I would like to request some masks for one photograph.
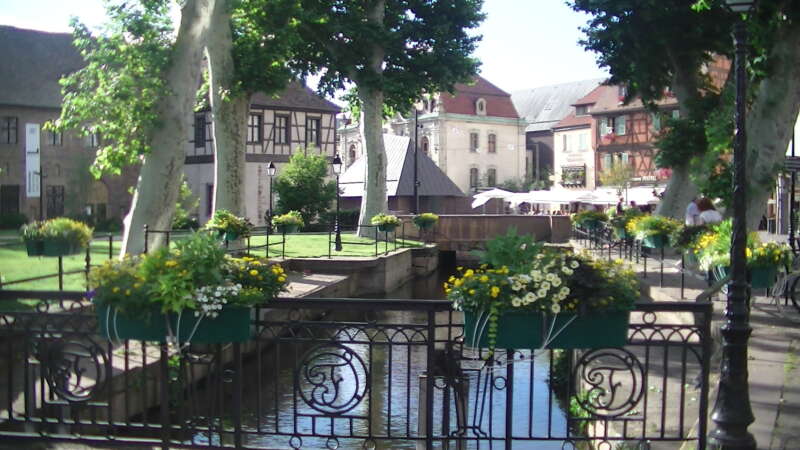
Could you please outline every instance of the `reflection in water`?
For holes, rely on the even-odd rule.
[[[420,377],[427,365],[425,339],[421,332],[427,322],[425,313],[403,311],[367,314],[372,325],[364,325],[365,316],[338,312],[323,323],[339,322],[339,328],[330,327],[323,332],[324,325],[300,331],[294,339],[284,341],[245,368],[243,406],[244,445],[269,448],[363,448],[365,440],[343,436],[382,436],[369,444],[377,448],[415,449],[420,427],[420,392],[424,382]],[[513,365],[513,435],[518,436],[563,436],[566,428],[565,416],[551,396],[546,381],[549,372],[548,355],[544,353],[530,360],[530,352],[522,352],[523,362]],[[487,434],[497,438],[505,435],[507,368],[501,367],[488,377],[487,371],[479,371],[482,361],[465,363],[468,389],[467,423],[478,428],[465,433],[469,437]],[[456,408],[452,390],[445,394],[440,378],[435,389],[433,418],[435,434],[454,433],[457,427]],[[450,274],[443,272],[407,283],[399,292],[390,293],[391,298],[442,298],[441,283]],[[561,442],[533,442],[515,441],[513,449],[561,449]],[[448,395],[449,420],[443,421],[444,394]],[[419,324],[411,327],[396,325],[377,330],[375,324]],[[296,436],[310,434],[333,436],[328,438]],[[469,442],[467,448],[478,448],[477,442]],[[304,343],[296,337],[309,338]],[[486,440],[480,448],[488,448]]]

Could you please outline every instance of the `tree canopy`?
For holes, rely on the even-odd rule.
[[[320,214],[329,209],[331,203],[336,197],[336,186],[334,181],[326,181],[329,164],[324,156],[311,154],[307,155],[301,150],[292,155],[288,164],[284,166],[275,179],[274,188],[278,195],[277,206],[278,213],[286,213],[293,210],[300,212],[303,217],[304,223],[308,224]]]

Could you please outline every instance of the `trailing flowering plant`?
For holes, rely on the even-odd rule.
[[[709,229],[709,225],[679,225],[670,235],[670,244],[673,248],[685,251],[693,251],[698,241]]]
[[[694,249],[698,256],[701,268],[705,270],[717,266],[729,266],[732,229],[732,223],[730,219],[711,226],[709,230],[700,236],[695,245]],[[772,242],[762,244],[756,233],[749,233],[745,250],[748,268],[755,268],[777,266],[786,266],[791,264],[793,255],[789,246]]]
[[[205,228],[211,230],[216,230],[221,233],[229,233],[238,236],[247,236],[251,233],[253,226],[251,222],[246,218],[237,216],[229,211],[222,209],[217,209],[214,213],[211,219],[206,223]]]
[[[439,219],[439,216],[430,212],[422,213],[414,216],[412,220],[415,225],[420,228],[424,228],[429,227],[437,223]]]
[[[380,213],[372,217],[370,221],[372,225],[392,225],[396,226],[400,225],[401,221],[396,216],[388,214]]]
[[[304,223],[301,213],[293,210],[281,215],[276,216],[272,218],[272,225],[277,227],[278,226],[289,226],[302,227]]]
[[[641,216],[644,214],[637,208],[628,208],[623,210],[621,214],[616,214],[611,215],[609,219],[609,223],[612,227],[625,229],[628,223],[633,219]]]
[[[608,217],[605,212],[593,210],[583,210],[572,215],[572,222],[580,226],[584,226],[593,222],[608,222]]]
[[[266,259],[254,258],[233,258],[227,255],[215,237],[206,233],[195,233],[186,239],[175,243],[175,248],[162,247],[145,255],[133,257],[127,256],[121,260],[110,260],[90,271],[90,283],[94,300],[99,305],[115,307],[128,316],[146,318],[154,305],[163,313],[179,313],[187,310],[202,313],[217,312],[224,305],[249,306],[273,297],[284,290],[287,281],[286,274],[280,266],[270,264]]]
[[[639,287],[634,272],[618,261],[596,261],[585,255],[576,255],[533,242],[531,238],[518,236],[510,232],[505,236],[493,239],[483,259],[484,264],[476,269],[460,269],[458,276],[451,277],[444,285],[446,294],[456,309],[481,314],[488,314],[487,340],[491,351],[496,340],[499,315],[509,311],[541,312],[545,314],[574,313],[584,314],[605,311],[626,311],[632,309],[634,303],[639,297]],[[508,264],[499,264],[504,255],[508,255],[512,246],[516,246],[517,253],[508,258]]]
[[[679,227],[680,223],[669,217],[653,215],[646,215],[630,221],[627,227],[628,231],[633,233],[637,239],[644,239],[649,237],[660,236],[668,237],[673,231]]]

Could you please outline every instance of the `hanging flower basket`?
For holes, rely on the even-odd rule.
[[[544,315],[540,312],[516,311],[503,313],[498,319],[498,330],[495,347],[517,349],[538,349],[550,337],[549,342],[545,348],[555,348],[564,349],[621,347],[626,344],[629,319],[629,311],[600,312],[582,316],[575,313],[562,313],[555,315]],[[488,347],[487,333],[488,323],[485,316],[481,319],[480,315],[470,311],[465,311],[464,344],[468,346]]]
[[[28,256],[42,256],[44,253],[44,241],[40,240],[33,241],[25,241]]]
[[[395,224],[391,224],[388,223],[379,225],[378,226],[379,231],[384,232],[394,232],[397,227],[397,225]]]
[[[251,308],[239,307],[224,307],[215,318],[195,316],[192,311],[181,314],[162,314],[159,308],[154,306],[150,310],[146,318],[132,318],[107,305],[97,305],[98,322],[101,335],[113,340],[124,340],[131,339],[147,341],[165,342],[171,330],[178,343],[184,343],[188,341],[193,343],[208,344],[234,342],[244,342],[251,337],[250,321],[251,317]],[[171,328],[167,330],[167,322]]]
[[[42,255],[45,256],[52,256],[50,257],[63,256],[77,254],[81,252],[82,248],[83,247],[77,246],[70,242],[65,240],[43,240]]]
[[[285,233],[287,234],[296,232],[298,228],[298,226],[293,224],[288,224],[284,225],[276,225],[276,228],[279,233]]]
[[[778,266],[758,266],[760,267],[749,268],[747,269],[750,280],[750,285],[752,289],[767,289],[772,287],[776,279],[778,270]],[[724,278],[728,273],[730,269],[728,266],[717,266],[714,272],[717,275],[718,279]]]
[[[646,247],[656,249],[660,249],[665,247],[667,243],[667,236],[663,235],[654,235],[643,238],[643,245]]]

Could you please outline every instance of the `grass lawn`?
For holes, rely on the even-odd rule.
[[[6,284],[13,281],[58,273],[58,257],[28,257],[23,242],[10,240],[0,245],[0,273],[4,289],[58,290],[58,278],[54,277],[41,280],[22,283]],[[285,245],[286,257],[328,258],[328,234],[309,234],[299,233],[287,235]],[[360,238],[351,233],[342,233],[343,248],[342,252],[331,251],[332,257],[374,257],[376,248],[373,239]],[[99,239],[91,243],[91,264],[96,265],[101,263],[109,258],[107,240]],[[64,276],[64,290],[86,290],[85,273],[80,273]],[[64,272],[85,269],[85,254],[63,257]],[[281,253],[281,235],[274,235],[270,237],[270,245],[269,258],[278,258]],[[389,252],[395,249],[393,241],[388,243],[388,247],[382,240],[378,242],[378,251],[380,255],[388,248]],[[266,236],[256,236],[250,239],[251,246],[265,245]],[[120,241],[116,239],[113,243],[113,256],[116,257],[120,247]],[[422,243],[415,241],[405,241],[406,247],[420,247]],[[251,252],[257,256],[265,256],[265,248],[260,248]],[[401,243],[399,239],[396,246],[399,250]]]

